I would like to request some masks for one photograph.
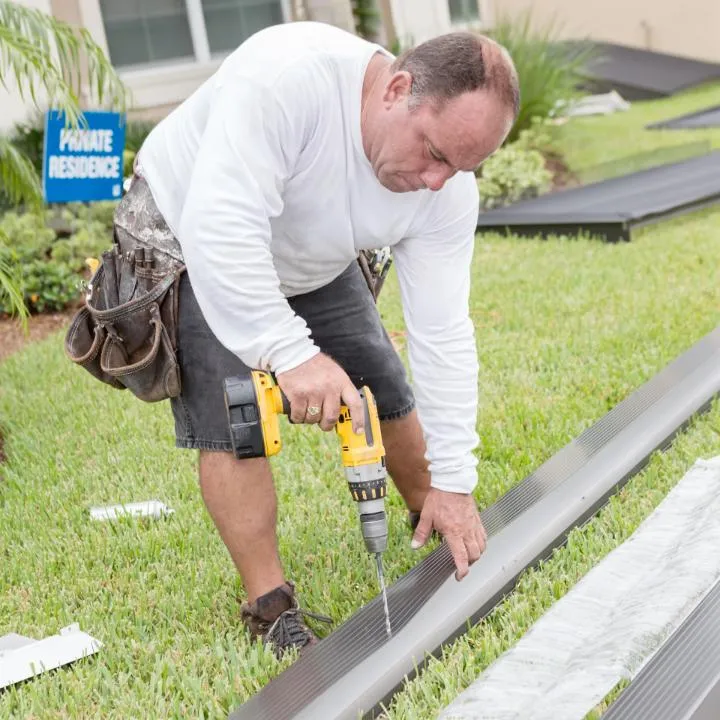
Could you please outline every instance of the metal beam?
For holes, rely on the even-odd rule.
[[[481,514],[490,538],[485,554],[461,583],[455,582],[453,560],[444,543],[389,588],[388,596],[393,632],[392,640],[385,637],[381,598],[375,598],[319,644],[308,649],[299,660],[231,715],[232,720],[323,719],[356,720],[360,714],[372,718],[400,687],[423,666],[428,654],[435,654],[488,613],[513,588],[520,574],[563,543],[569,531],[591,517],[614,491],[644,466],[652,453],[668,446],[674,436],[720,393],[720,327],[716,329],[654,377]]]
[[[589,233],[605,236],[608,241],[630,239],[630,230],[720,203],[720,150],[703,155],[646,169],[554,193],[548,193],[502,207],[479,212],[477,229],[484,232],[510,232],[514,234],[546,236],[559,233],[573,235]]]
[[[720,592],[720,583],[716,585],[670,637],[646,666],[603,716],[604,720],[716,720],[720,715]]]

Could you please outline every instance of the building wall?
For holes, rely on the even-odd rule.
[[[466,26],[461,23],[453,23],[451,19],[448,0],[391,0],[392,11],[398,37],[401,47],[405,48],[418,44],[438,35]],[[480,18],[479,22],[473,23],[473,27],[480,30],[491,24],[493,10],[492,6],[488,0],[477,0]]]
[[[10,84],[10,92],[0,85],[0,132],[10,129],[16,123],[26,120],[33,112],[31,105],[27,105],[23,100],[14,84]],[[43,11],[49,13],[51,9],[50,0],[18,0],[18,4],[42,10]],[[43,102],[46,98],[40,93],[38,98],[39,102]]]
[[[307,0],[307,7],[310,20],[331,24],[349,31],[354,31],[354,20],[349,0]]]
[[[223,57],[212,57],[206,45],[197,52],[195,61],[182,61],[117,70],[131,93],[130,117],[160,119],[197,89],[220,65]],[[20,0],[21,4],[37,7],[68,23],[86,28],[100,47],[109,55],[108,46],[99,0]],[[303,0],[309,19],[330,23],[349,30],[355,28],[349,0]],[[8,93],[0,88],[0,130],[9,128],[16,122],[28,117],[28,108],[17,92]],[[286,19],[291,17],[290,6],[291,0],[282,0]]]
[[[571,38],[586,37],[720,63],[720,0],[685,0],[681,2],[666,0],[604,0],[600,3],[584,0],[527,0],[495,0],[496,13],[506,12],[511,16],[524,10],[530,3],[533,17],[539,24],[555,19],[560,23],[563,36]]]

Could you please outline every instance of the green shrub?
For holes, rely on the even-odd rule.
[[[26,305],[30,311],[40,313],[48,311],[58,311],[64,309],[67,305],[78,297],[81,289],[82,279],[70,268],[63,264],[37,260],[22,266],[21,279],[23,293]]]
[[[86,266],[87,257],[99,258],[103,251],[109,248],[111,240],[102,224],[95,222],[80,229],[69,237],[56,240],[53,244],[51,251],[51,260],[68,268],[77,273],[82,272]]]
[[[88,204],[80,203],[70,203],[65,206],[64,212],[75,232],[89,222],[98,222],[102,224],[106,231],[111,232],[113,225],[114,213],[117,206],[117,201],[102,201]]]
[[[126,178],[132,175],[133,171],[133,166],[136,155],[136,151],[128,150],[126,149],[123,154],[123,177]]]
[[[489,35],[506,48],[512,57],[518,73],[520,86],[520,112],[509,138],[510,142],[514,141],[522,130],[529,128],[534,117],[547,118],[560,103],[575,98],[580,94],[577,89],[583,78],[582,71],[594,51],[590,43],[570,54],[559,42],[559,28],[553,21],[542,27],[532,22],[530,10],[526,10],[513,17],[501,16]]]
[[[526,146],[529,141],[526,137],[517,142],[508,144],[499,150],[483,164],[478,184],[483,209],[490,209],[540,195],[549,187],[552,176],[545,166],[545,159],[539,150]]]
[[[38,174],[42,174],[43,166],[44,124],[44,116],[37,114],[30,119],[24,122],[17,123],[13,128],[10,135],[11,142],[19,150],[31,161]]]
[[[47,210],[42,213],[6,213],[0,220],[0,232],[7,236],[6,245],[0,247],[0,264],[12,268],[19,281],[21,291],[26,305],[32,312],[40,312],[61,310],[78,297],[86,268],[86,258],[91,257],[98,258],[110,245],[113,239],[106,223],[111,222],[114,203],[98,203],[89,206],[75,205],[67,206],[63,211],[63,218],[73,230],[69,237],[57,239],[55,231],[46,224],[54,211]],[[8,312],[10,306],[0,302],[0,312]]]
[[[380,17],[377,9],[375,5],[375,0],[351,0],[351,7],[354,20],[356,34],[361,37],[368,40],[374,40],[377,32],[380,21]]]
[[[55,232],[46,225],[46,218],[45,214],[29,212],[20,214],[15,212],[8,212],[0,220],[0,227],[8,239],[9,248],[21,263],[31,262],[35,260],[49,259],[51,246],[55,238]]]
[[[536,150],[544,155],[555,150],[554,141],[554,132],[556,128],[543,118],[537,117],[533,117],[528,127],[519,131],[517,138],[514,143],[517,148],[525,150]]]
[[[130,120],[126,122],[125,135],[125,150],[137,153],[148,135],[156,124],[154,121],[144,120]]]

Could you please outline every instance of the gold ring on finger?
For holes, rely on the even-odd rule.
[[[307,410],[307,414],[312,417],[319,415],[321,411],[321,408],[317,406],[308,406]]]

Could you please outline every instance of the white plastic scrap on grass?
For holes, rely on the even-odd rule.
[[[537,621],[514,647],[502,655],[466,690],[438,715],[444,720],[581,720],[623,679],[631,680],[720,578],[720,456],[708,461],[699,460],[628,540],[612,552]]]
[[[79,629],[78,623],[74,623],[60,630],[58,634],[38,640],[13,633],[0,637],[0,689],[33,677],[42,673],[62,666],[95,653],[102,647],[102,643]]]
[[[569,104],[558,113],[568,117],[596,115],[607,115],[619,111],[625,111],[631,108],[630,103],[623,98],[617,91],[613,90],[607,93],[587,96]]]
[[[174,510],[168,507],[163,503],[157,500],[151,500],[149,501],[137,502],[90,508],[90,515],[92,519],[99,520],[110,520],[125,516],[136,517],[147,517],[160,518],[174,513]]]

